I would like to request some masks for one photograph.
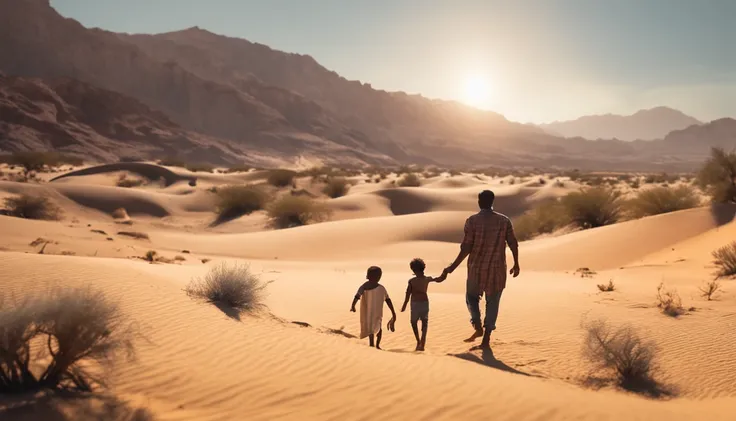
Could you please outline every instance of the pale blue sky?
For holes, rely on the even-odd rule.
[[[419,93],[429,97],[462,100],[505,114],[511,120],[539,123],[601,113],[632,113],[640,109],[661,105],[672,106],[705,121],[736,114],[736,0],[283,0],[50,0],[62,15],[79,20],[82,24],[120,32],[157,33],[198,26],[219,34],[244,38],[281,50],[311,55],[323,65],[347,78],[370,83],[377,88]],[[475,80],[476,93],[468,92],[469,80]]]

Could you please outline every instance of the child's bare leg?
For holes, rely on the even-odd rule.
[[[370,347],[374,347],[374,335],[372,334],[370,335],[369,336],[369,343]],[[380,339],[379,340],[380,342]]]
[[[422,352],[425,349],[428,326],[428,319],[423,319],[422,322],[422,326],[421,347]]]
[[[380,350],[380,344],[382,336],[382,330],[383,329],[379,330],[376,336],[376,343],[375,347]]]
[[[420,344],[420,339],[418,327],[418,321],[416,320],[412,320],[411,323],[412,329],[415,336],[415,338],[417,342],[417,349],[415,350],[419,350]]]

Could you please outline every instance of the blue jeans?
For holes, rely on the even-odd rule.
[[[476,328],[481,328],[481,322],[480,299],[482,292],[479,287],[478,282],[468,279],[466,285],[466,302],[471,318],[471,324]],[[498,315],[501,295],[503,291],[499,291],[498,293],[490,295],[486,293],[485,316],[482,326],[487,330],[491,331],[496,329],[496,323]]]

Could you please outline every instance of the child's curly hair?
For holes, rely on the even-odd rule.
[[[422,258],[414,258],[410,263],[410,267],[412,271],[416,274],[420,274],[424,272],[426,265]]]

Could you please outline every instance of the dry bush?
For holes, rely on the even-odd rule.
[[[53,167],[65,164],[76,166],[83,165],[83,159],[51,152],[41,152],[25,151],[23,152],[16,152],[10,155],[5,155],[0,158],[0,162],[5,162],[9,164],[18,165],[23,167],[26,173],[33,171],[40,171],[47,167]]]
[[[570,221],[581,228],[585,229],[598,227],[615,223],[619,220],[622,212],[622,206],[621,193],[609,188],[603,187],[585,188],[577,192],[573,192],[562,198],[561,202]]]
[[[734,241],[729,244],[722,247],[712,252],[712,255],[714,259],[714,263],[718,269],[716,276],[719,278],[736,276],[736,241]]]
[[[125,208],[119,208],[115,210],[114,210],[111,215],[114,219],[129,219],[129,216]]]
[[[531,239],[540,234],[551,233],[569,224],[570,222],[560,201],[556,200],[552,200],[542,203],[519,217],[514,223],[514,230],[516,235],[519,240],[523,241]]]
[[[57,220],[61,218],[62,212],[60,208],[47,197],[36,195],[22,194],[19,196],[6,198],[5,203],[6,213],[10,216],[29,219],[44,220]]]
[[[605,370],[614,374],[620,387],[627,390],[656,397],[660,396],[665,393],[652,375],[657,372],[656,359],[657,348],[653,342],[643,340],[635,329],[630,326],[624,326],[617,329],[611,328],[605,320],[597,320],[584,325],[586,332],[585,344],[583,350],[584,356],[600,370]]]
[[[117,233],[117,235],[123,236],[127,236],[136,239],[142,239],[149,240],[150,238],[148,234],[139,232],[127,231],[122,231]]]
[[[185,168],[191,172],[205,172],[212,173],[214,170],[214,166],[210,165],[211,164],[199,163],[190,163],[185,166]]]
[[[138,187],[144,184],[144,180],[136,178],[128,178],[126,173],[124,173],[119,176],[116,186],[126,188]]]
[[[225,172],[228,173],[249,172],[251,168],[251,167],[244,165],[235,165],[226,169]]]
[[[677,317],[685,313],[685,309],[683,308],[680,296],[675,290],[668,290],[662,282],[657,289],[657,307],[665,314],[672,317]]]
[[[205,300],[212,303],[226,306],[239,312],[256,310],[263,307],[264,294],[267,283],[262,282],[260,278],[251,272],[249,266],[244,264],[232,264],[222,263],[212,268],[203,278],[193,279],[184,291],[191,297]]]
[[[716,280],[712,280],[705,283],[699,287],[699,291],[701,292],[701,296],[709,301],[715,299],[719,294],[721,290],[721,286],[720,281]]]
[[[730,203],[736,202],[736,152],[727,153],[723,148],[713,148],[711,151],[711,156],[704,164],[697,176],[697,184],[710,195],[715,202]]]
[[[616,288],[612,280],[611,281],[610,279],[608,284],[599,284],[597,285],[598,289],[602,292],[611,292],[615,291]]]
[[[581,278],[591,278],[598,274],[594,271],[587,267],[582,267],[575,270],[574,274],[579,274]]]
[[[698,207],[701,203],[700,199],[694,189],[689,186],[682,185],[676,188],[662,187],[656,187],[646,190],[640,192],[625,204],[632,218],[638,218]]]
[[[276,187],[286,187],[293,184],[297,173],[294,171],[283,169],[277,169],[275,170],[271,170],[268,175],[267,180],[268,183]]]
[[[329,210],[321,203],[317,202],[310,198],[305,196],[301,196],[285,195],[271,203],[266,209],[271,220],[272,225],[277,228],[287,228],[321,222],[327,220],[330,214]]]
[[[416,174],[412,173],[408,173],[398,180],[396,184],[400,187],[419,187],[421,184],[420,178]]]
[[[341,197],[347,194],[351,186],[351,185],[345,178],[341,177],[335,177],[333,178],[328,178],[325,186],[323,189],[324,194],[331,198],[336,198]]]
[[[220,223],[263,209],[268,200],[268,195],[259,187],[251,185],[234,185],[216,189],[216,208],[217,218],[216,223]]]
[[[157,258],[157,252],[153,250],[148,250],[150,251],[146,252],[144,259],[145,260],[151,263],[155,262]]]
[[[48,389],[90,391],[105,384],[105,378],[123,353],[131,358],[134,354],[132,326],[122,314],[116,304],[108,300],[105,294],[86,288],[52,290],[48,293],[13,303],[0,299],[0,393],[25,393]]]
[[[176,255],[173,260],[179,262],[186,261],[186,258],[180,255]]]

